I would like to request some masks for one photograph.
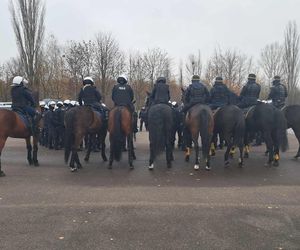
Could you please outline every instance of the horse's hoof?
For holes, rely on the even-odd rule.
[[[172,168],[172,163],[170,162],[168,163],[167,164],[167,168]]]
[[[278,167],[279,166],[279,162],[278,161],[274,161],[273,164],[274,167]]]
[[[133,171],[134,167],[131,163],[130,168],[131,171],[132,169]]]
[[[243,168],[243,163],[239,163],[238,166],[239,168]]]
[[[194,170],[199,170],[200,166],[199,168],[199,164],[195,164],[194,166]]]
[[[38,167],[39,166],[39,162],[37,161],[33,163],[35,167]]]
[[[154,164],[152,162],[152,164],[148,166],[148,168],[149,170],[153,170],[154,168]]]
[[[245,156],[243,157],[248,159],[249,158],[249,154],[247,153],[246,153],[243,155]]]
[[[210,166],[206,166],[205,169],[205,170],[210,171],[211,169],[211,167]]]
[[[185,159],[186,162],[189,162],[189,156],[186,156]]]
[[[75,167],[70,167],[70,171],[72,172],[76,172],[78,169]]]
[[[88,158],[84,158],[84,161],[87,162],[90,160]]]
[[[0,171],[0,177],[5,177],[6,176],[4,172],[2,171]]]
[[[226,161],[225,164],[225,168],[228,168],[230,165],[229,161]]]
[[[28,160],[28,163],[31,167],[33,165],[33,161],[32,160]]]
[[[104,160],[102,161],[107,162],[108,161],[106,157],[102,159]]]
[[[132,158],[134,159],[132,160],[136,160],[136,156],[134,154]]]

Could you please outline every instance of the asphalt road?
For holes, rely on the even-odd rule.
[[[263,153],[264,147],[254,147],[243,169],[239,169],[237,159],[233,160],[230,168],[224,170],[223,161],[223,151],[218,151],[216,156],[212,161],[212,169],[209,173],[202,167],[197,173],[193,169],[193,163],[185,163],[182,152],[176,150],[174,166],[169,171],[166,167],[163,155],[157,162],[154,171],[150,172],[146,167],[148,160],[148,144],[147,135],[144,131],[137,137],[135,169],[130,171],[124,154],[120,164],[115,163],[112,170],[107,170],[107,164],[102,162],[100,154],[92,154],[89,164],[84,163],[84,169],[72,174],[63,161],[63,151],[51,151],[40,147],[39,155],[40,167],[29,167],[26,162],[25,141],[10,139],[2,155],[2,166],[7,176],[0,179],[0,249],[184,249],[300,249],[300,161],[291,160],[296,153],[297,145],[295,139],[290,135],[290,150],[283,154],[279,167],[265,168],[264,164],[266,159]]]

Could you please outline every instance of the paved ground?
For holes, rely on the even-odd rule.
[[[70,173],[63,161],[62,151],[51,151],[41,148],[39,154],[41,168],[28,167],[25,160],[26,154],[23,140],[9,140],[2,157],[3,169],[8,176],[0,179],[0,249],[300,249],[300,162],[292,160],[297,148],[295,140],[290,136],[290,151],[282,155],[281,165],[277,168],[264,168],[264,147],[254,147],[251,156],[243,169],[238,169],[236,159],[228,170],[223,167],[223,151],[219,151],[212,163],[213,171],[207,172],[202,169],[197,172],[193,171],[193,164],[184,163],[182,152],[176,151],[174,167],[170,170],[166,169],[164,157],[159,160],[153,172],[147,171],[148,152],[147,133],[138,134],[136,168],[132,172],[128,169],[125,158],[111,170],[107,170],[107,164],[102,162],[99,154],[92,154],[90,163],[84,165],[84,169],[77,173]]]

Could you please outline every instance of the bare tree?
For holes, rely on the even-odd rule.
[[[198,54],[190,54],[188,58],[185,67],[186,65],[186,73],[189,79],[193,75],[199,75],[201,78],[202,72],[202,63],[200,50],[198,50]]]
[[[44,33],[45,27],[44,29],[45,6],[41,0],[10,0],[10,10],[12,18],[12,23],[16,39],[20,57],[24,66],[26,73],[30,83],[35,89],[39,90],[39,82],[35,76],[36,70],[38,66],[39,60],[39,54],[41,50],[43,41]]]
[[[269,88],[271,85],[272,80],[275,75],[279,75],[282,76],[284,72],[283,55],[283,47],[277,42],[264,46],[266,47],[262,50],[259,64],[261,65],[263,72],[268,81]]]
[[[95,43],[96,47],[95,56],[95,73],[101,85],[101,91],[105,102],[110,90],[113,80],[116,76],[124,71],[125,67],[125,58],[124,53],[120,50],[119,45],[115,38],[109,32],[108,34],[104,33],[100,33],[96,35],[96,39]]]
[[[145,53],[144,54],[143,59],[145,67],[148,73],[148,77],[151,85],[151,87],[153,87],[155,79],[159,77],[159,76],[163,76],[168,77],[170,74],[170,59],[168,56],[167,52],[164,51],[159,48],[153,48],[155,49],[150,49]]]
[[[295,102],[297,90],[299,79],[300,68],[299,39],[299,35],[296,22],[295,21],[293,22],[289,22],[287,26],[285,31],[284,48],[283,56],[284,62],[284,71],[286,75],[287,85],[289,98],[288,99],[289,103],[291,103]]]

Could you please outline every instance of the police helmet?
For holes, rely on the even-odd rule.
[[[55,101],[50,101],[48,104],[49,108],[51,105],[51,107],[55,107],[56,103]]]
[[[58,107],[62,107],[63,106],[63,102],[62,101],[58,101],[57,104]]]
[[[200,81],[200,76],[198,75],[193,75],[192,77],[192,81]]]
[[[223,78],[219,76],[220,77],[216,77],[215,79],[215,83],[223,83]]]
[[[71,102],[70,100],[70,103],[74,108],[76,104],[76,101],[72,100]]]
[[[44,101],[40,101],[39,104],[40,107],[45,107],[46,106],[46,102]]]
[[[166,78],[164,77],[158,77],[157,81],[155,82],[158,83],[166,83]]]
[[[256,80],[256,75],[252,73],[248,75],[248,79],[251,80]]]
[[[65,99],[67,100],[64,100],[63,104],[65,105],[69,105],[70,104],[70,100],[69,99]]]
[[[26,84],[29,82],[23,77],[19,76],[15,76],[13,79],[11,86],[18,86],[22,84]]]
[[[123,74],[121,75],[117,78],[117,82],[121,84],[126,84],[128,81],[127,76]]]
[[[83,80],[83,85],[88,85],[86,84],[94,85],[94,79],[93,81],[92,77],[85,77]]]

